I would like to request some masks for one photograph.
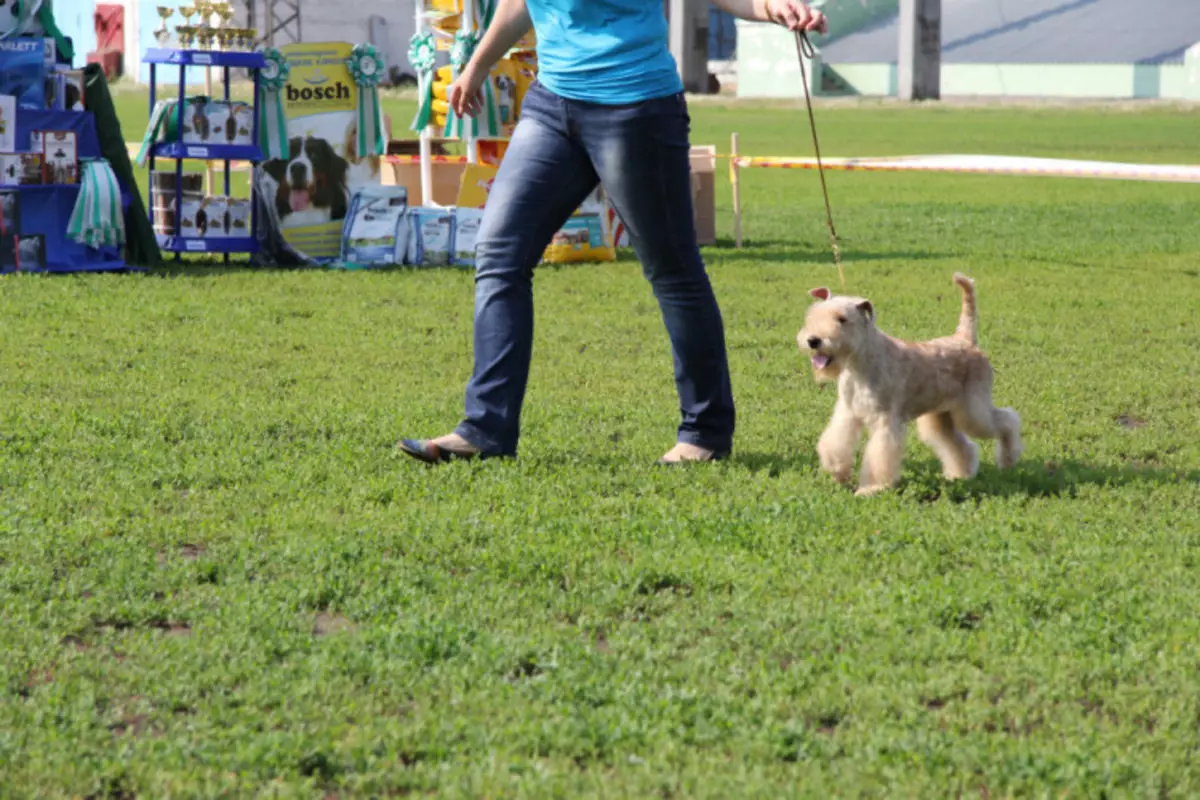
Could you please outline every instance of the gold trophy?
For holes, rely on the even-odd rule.
[[[179,8],[179,12],[184,19],[185,26],[190,26],[190,18],[196,13],[196,9],[194,5],[181,5]]]
[[[170,32],[167,26],[167,21],[174,13],[174,9],[164,6],[157,6],[156,10],[161,19],[160,27],[154,31],[155,38],[160,48],[165,48],[170,37]]]
[[[204,28],[212,28],[213,8],[213,3],[209,0],[198,0],[195,5],[200,16],[199,25]]]
[[[176,26],[176,31],[179,43],[181,48],[187,50],[191,48],[195,40],[196,32],[196,26],[184,25],[182,26]]]
[[[212,49],[213,35],[212,29],[206,27],[198,27],[195,34],[198,47],[201,51],[208,51]]]
[[[222,50],[227,51],[233,50],[234,32],[229,25],[234,15],[234,11],[231,4],[226,2],[213,3],[213,11],[218,21],[216,36]]]

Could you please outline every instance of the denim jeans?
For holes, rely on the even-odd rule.
[[[455,432],[490,455],[515,455],[518,446],[520,416],[530,364],[534,320],[532,273],[553,236],[600,181],[625,226],[661,309],[673,351],[676,383],[682,416],[677,440],[718,451],[731,449],[735,421],[722,318],[696,242],[689,160],[689,119],[684,95],[678,94],[629,105],[607,106],[561,98],[535,81],[524,99],[521,115],[487,201],[477,241],[474,334],[474,371],[466,390],[465,417]]]

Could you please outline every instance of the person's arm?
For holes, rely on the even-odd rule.
[[[533,26],[524,0],[500,0],[488,28],[466,67],[448,89],[447,98],[450,105],[460,116],[477,114],[483,107],[481,89],[492,68]]]
[[[823,34],[827,29],[827,21],[823,13],[809,7],[806,3],[799,0],[712,0],[713,4],[736,17],[747,20],[775,23],[793,31],[808,31]]]

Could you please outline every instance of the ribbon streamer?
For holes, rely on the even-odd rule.
[[[79,196],[67,225],[67,234],[72,240],[93,248],[121,246],[126,240],[119,185],[116,177],[108,162],[103,159],[83,161]]]
[[[419,132],[429,125],[432,119],[433,89],[435,78],[436,47],[432,33],[416,33],[411,39],[408,54],[409,60],[417,76],[418,88],[418,111],[410,126],[410,130]]]
[[[290,158],[290,151],[287,124],[281,93],[290,74],[290,66],[281,52],[274,47],[262,51],[267,64],[259,71],[259,95],[257,103],[259,118],[259,145],[266,160]]]
[[[489,74],[483,85],[484,107],[480,115],[470,119],[471,132],[474,137],[486,136],[495,137],[500,135],[501,127],[493,83]],[[450,54],[450,63],[453,77],[456,81],[468,63],[481,38],[477,33],[461,30],[456,32]],[[464,133],[464,121],[450,108],[442,135],[448,138],[462,138]]]
[[[498,4],[497,0],[478,0],[476,5],[478,25],[480,32],[485,31],[489,28],[495,13]]]
[[[367,44],[359,44],[354,47],[347,61],[348,68],[359,90],[358,94],[356,156],[360,158],[384,154],[386,146],[382,121],[382,113],[377,88],[385,73],[386,65],[374,46]]]

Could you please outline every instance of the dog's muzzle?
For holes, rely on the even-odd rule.
[[[822,344],[822,340],[818,337],[810,337],[805,341],[808,348],[813,351],[811,358],[811,362],[814,369],[819,370],[826,368],[832,361],[832,357],[818,351]]]

